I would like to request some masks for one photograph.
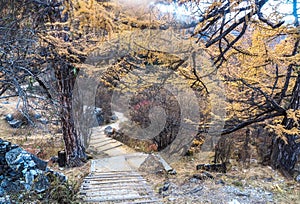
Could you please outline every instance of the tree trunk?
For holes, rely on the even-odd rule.
[[[300,173],[300,139],[299,135],[286,135],[288,143],[287,145],[282,139],[278,138],[274,138],[271,158],[271,162],[273,167],[282,171],[286,176],[296,178]],[[300,109],[300,73],[298,73],[297,79],[293,89],[293,93],[290,104],[289,109],[298,110]],[[285,117],[282,123],[286,129],[291,129],[296,126],[295,122],[293,119]]]
[[[85,148],[79,131],[76,131],[75,124],[74,116],[72,112],[72,96],[75,82],[76,78],[76,73],[74,73],[74,68],[70,65],[63,64],[55,65],[55,72],[57,80],[60,105],[61,105],[61,122],[63,134],[63,137],[65,145],[65,149],[67,156],[67,166],[72,167],[81,166],[86,159]]]

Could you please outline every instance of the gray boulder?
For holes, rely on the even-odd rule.
[[[110,117],[110,121],[113,122],[117,121],[118,120],[118,116],[115,114],[114,114]]]
[[[36,168],[40,170],[45,171],[45,170],[47,166],[47,162],[44,161],[40,159],[34,155],[29,153],[22,149],[23,148],[17,147],[19,148],[12,149],[8,152],[6,153],[5,157],[6,161],[10,168],[11,168],[15,171],[23,171],[24,169],[31,168]]]
[[[14,120],[14,118],[12,114],[7,114],[5,117],[6,121],[10,121]]]
[[[104,133],[109,136],[109,135],[113,135],[114,131],[115,132],[114,128],[110,127],[112,126],[108,126],[104,129]]]
[[[101,108],[96,107],[94,110],[94,114],[96,118],[98,125],[100,126],[104,124],[104,120],[103,113]]]
[[[20,128],[22,126],[23,122],[20,120],[12,119],[14,120],[8,121],[7,121],[9,125],[13,128]]]
[[[35,113],[34,116],[35,119],[39,119],[43,116],[39,113]]]
[[[16,145],[13,145],[9,142],[0,139],[0,203],[8,203],[10,195],[18,195],[23,196],[22,192],[29,191],[34,191],[37,193],[41,193],[45,191],[49,188],[51,182],[50,181],[53,177],[49,175],[53,175],[57,178],[62,182],[64,182],[68,179],[62,174],[54,171],[47,168],[47,162],[40,159],[34,155],[24,150]],[[8,202],[6,197],[8,196]]]
[[[44,118],[41,118],[37,120],[42,124],[46,125],[50,122],[48,120]]]
[[[45,174],[40,174],[35,180],[34,184],[33,185],[34,190],[38,193],[44,192],[45,191],[49,188],[50,184],[49,180],[48,180],[47,176],[43,175]]]

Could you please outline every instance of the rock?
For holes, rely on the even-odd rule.
[[[214,183],[218,185],[219,184],[225,185],[225,182],[221,179],[217,181]]]
[[[104,119],[102,115],[97,115],[96,118],[98,125],[100,126],[104,124]]]
[[[188,180],[192,183],[196,183],[200,181],[199,180],[195,178],[191,178]]]
[[[52,156],[49,161],[50,162],[54,163],[58,163],[59,158],[57,157],[59,156]]]
[[[226,173],[226,164],[224,163],[220,164],[200,164],[196,166],[196,170],[201,170],[210,171],[219,172]]]
[[[3,197],[5,194],[5,192],[3,188],[1,186],[0,189],[0,197]]]
[[[16,144],[12,144],[10,147],[10,149],[14,149],[19,147],[20,146]]]
[[[0,152],[1,156],[4,156],[7,150],[6,151],[7,145],[3,144],[2,145],[0,141]]]
[[[118,119],[117,115],[113,114],[110,118],[110,121],[113,122],[117,121]]]
[[[162,174],[166,173],[164,167],[160,161],[155,155],[151,154],[150,154],[140,166],[138,170],[145,173],[152,174]]]
[[[7,194],[7,196],[0,197],[0,204],[11,204],[10,199],[10,198]]]
[[[41,193],[45,191],[45,190],[49,188],[50,184],[49,180],[48,179],[44,174],[40,174],[35,180],[33,187],[34,189],[37,193]]]
[[[193,178],[201,180],[214,179],[214,175],[213,177],[210,173],[206,172],[204,172],[200,174],[195,174],[194,173]]]
[[[12,180],[13,180],[17,179],[21,177],[21,173],[19,172],[14,171],[8,167],[6,174],[6,176]]]
[[[6,153],[5,157],[6,161],[10,168],[12,168],[14,171],[18,171],[18,165],[19,165],[21,161],[19,160],[21,159],[17,157],[21,154],[22,150],[21,148],[15,148],[17,149],[10,150],[10,151]]]
[[[6,121],[10,121],[14,120],[14,118],[12,114],[7,114],[5,117]]]
[[[295,179],[296,181],[300,183],[300,173]]]
[[[0,173],[1,177],[3,173],[4,174],[6,172],[3,166],[0,165]]]
[[[40,118],[38,121],[43,124],[45,125],[49,123],[49,121],[48,120],[44,118]]]
[[[43,171],[45,170],[47,166],[47,162],[44,161],[40,159],[34,155],[27,152],[22,149],[23,148],[18,147],[18,148],[13,149],[6,153],[5,157],[6,159],[6,161],[10,168],[17,172],[19,171],[23,171],[25,167],[26,168],[31,166],[35,166],[38,170],[39,169]]]
[[[20,120],[14,119],[14,118],[12,114],[7,114],[5,117],[6,120],[12,128],[19,128],[22,124],[23,122]]]
[[[208,177],[206,178],[213,179],[214,179],[214,176],[211,174],[207,172],[203,172],[204,175]]]
[[[173,202],[177,199],[174,197],[169,197],[168,200],[171,202]]]
[[[9,193],[13,194],[17,193],[24,189],[19,180],[13,182],[12,181],[8,181],[6,186],[2,188],[4,189],[6,193],[11,194]]]
[[[35,113],[34,116],[35,119],[39,119],[43,116],[39,113]]]
[[[243,191],[238,188],[231,186],[226,186],[225,189],[226,187],[226,192],[237,196],[246,197],[250,197],[250,193],[251,194],[249,190],[245,190]]]
[[[32,185],[35,178],[35,176],[39,175],[38,174],[38,172],[34,170],[29,170],[24,171],[23,175],[24,175],[26,183],[30,185],[30,186]]]
[[[36,166],[35,162],[31,160],[31,161],[28,162],[28,166],[32,168]]]
[[[175,169],[171,169],[173,170],[168,171],[168,174],[172,175],[176,175],[177,173]]]
[[[115,131],[115,129],[110,126],[108,126],[104,129],[104,133],[109,136],[109,135],[113,135],[113,134]]]
[[[198,186],[194,188],[188,193],[193,194],[197,193],[202,190],[204,188],[202,186]]]
[[[100,126],[104,124],[104,119],[102,109],[98,107],[97,106],[94,110],[94,114],[96,118],[98,125]]]
[[[170,183],[169,182],[165,182],[162,188],[162,191],[167,191],[169,189]]]
[[[238,200],[234,199],[231,201],[227,203],[230,204],[240,204],[240,202]]]
[[[250,197],[250,193],[241,191],[237,191],[236,190],[235,195],[240,196]]]
[[[7,195],[9,196],[13,194],[22,197],[24,191],[34,191],[37,193],[43,192],[50,187],[50,178],[58,178],[61,182],[65,182],[68,179],[63,174],[53,171],[47,168],[47,162],[40,159],[34,155],[24,150],[16,145],[11,145],[11,143],[0,139],[0,199],[0,203],[11,203],[6,200],[2,197]],[[55,177],[51,177],[52,174]]]
[[[95,107],[94,112],[96,114],[102,114],[102,109],[98,107]]]
[[[10,121],[7,121],[12,128],[17,128],[22,127],[20,126],[24,123],[20,120],[16,120],[14,119]]]
[[[8,185],[9,181],[6,179],[4,179],[2,180],[0,186],[1,184],[1,188],[6,188]]]
[[[270,177],[262,179],[266,182],[271,182],[275,179],[271,178],[273,177]]]
[[[63,174],[59,172],[57,172],[49,168],[47,168],[46,171],[46,173],[49,173],[55,176],[62,182],[66,182],[67,181],[67,177]]]

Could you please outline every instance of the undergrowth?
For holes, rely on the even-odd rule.
[[[79,196],[78,193],[79,189],[76,181],[60,181],[60,179],[51,174],[46,175],[50,181],[50,185],[48,189],[41,193],[38,193],[32,190],[30,191],[24,192],[23,194],[19,195],[15,195],[11,196],[13,203],[32,204],[30,203],[41,204],[78,204],[82,203],[82,201]]]

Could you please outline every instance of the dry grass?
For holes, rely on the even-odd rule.
[[[14,144],[18,144],[19,146],[32,153],[36,155],[40,158],[44,160],[49,160],[53,156],[57,156],[57,152],[64,148],[64,144],[62,134],[57,133],[57,126],[50,125],[46,126],[41,124],[41,127],[32,127],[28,125],[24,125],[17,129],[11,128],[9,124],[5,121],[5,115],[10,113],[13,114],[14,118],[22,120],[22,117],[18,111],[16,111],[15,106],[16,106],[15,102],[11,101],[7,104],[2,104],[0,100],[0,138],[9,141]],[[62,173],[67,176],[69,183],[65,185],[70,185],[74,188],[73,191],[77,193],[82,182],[84,177],[90,172],[90,162],[87,162],[84,166],[75,168],[70,168],[60,169],[56,163],[48,163],[48,166],[54,170]],[[62,185],[58,185],[57,188],[63,187]]]
[[[34,154],[35,154],[42,159],[47,160],[53,156],[57,155],[57,151],[61,150],[64,146],[61,134],[57,134],[57,127],[52,125],[39,125],[39,127],[33,127],[29,125],[24,124],[19,128],[11,128],[5,119],[5,115],[9,114],[13,114],[14,118],[20,120],[25,121],[23,117],[16,109],[16,103],[12,99],[8,104],[4,104],[0,100],[0,138],[11,142],[17,144],[21,147]]]
[[[44,133],[34,128],[26,127],[28,128],[13,129],[9,127],[6,127],[6,129],[1,129],[2,131],[0,133],[0,138],[9,141],[14,144],[17,144],[29,152],[34,154],[38,156],[40,158],[45,160],[49,160],[52,156],[56,156],[58,151],[63,149],[64,147],[63,141],[62,139],[62,135],[58,134],[56,134]],[[3,125],[0,125],[1,126],[3,127]]]
[[[87,163],[80,167],[68,168],[60,168],[55,164],[50,165],[50,168],[58,172],[59,172],[63,173],[67,177],[70,182],[74,184],[75,190],[76,192],[79,191],[80,186],[83,181],[83,180],[90,172],[90,168],[91,164],[89,160]]]
[[[238,166],[234,166],[231,170],[226,173],[210,172],[215,178],[214,180],[210,179],[204,180],[201,185],[206,186],[206,193],[213,192],[220,192],[216,189],[223,187],[215,182],[221,179],[228,185],[242,189],[250,186],[259,189],[265,189],[265,190],[273,193],[275,203],[288,203],[295,204],[299,203],[300,197],[300,184],[294,181],[288,180],[277,171],[268,166],[263,166],[259,164],[254,164],[249,168],[245,168],[241,162]],[[201,170],[196,170],[196,165],[198,164],[209,163],[211,160],[212,152],[209,152],[204,155],[195,154],[191,156],[181,158],[169,164],[175,169],[177,173],[176,175],[160,174],[147,174],[144,176],[152,186],[157,193],[163,185],[165,181],[170,181],[178,186],[183,186],[189,183],[190,179],[196,174],[200,174]],[[164,203],[173,203],[175,202],[169,202],[167,196]],[[178,191],[179,194],[182,193]]]

